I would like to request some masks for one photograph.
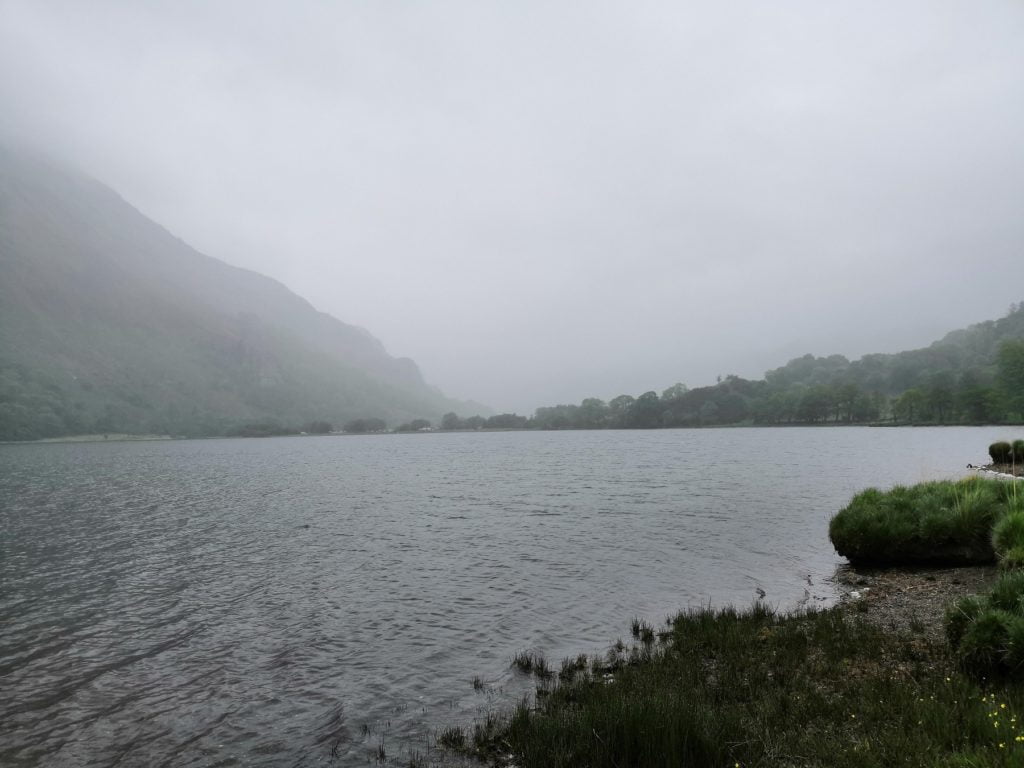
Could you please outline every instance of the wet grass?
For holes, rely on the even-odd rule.
[[[587,656],[582,654],[574,658],[564,658],[558,676],[559,683],[568,683],[573,681],[579,673],[586,671],[589,663]]]
[[[511,661],[511,666],[521,672],[534,675],[541,679],[547,679],[553,676],[553,672],[550,667],[545,657],[541,654],[534,651],[520,651],[514,655]]]
[[[466,736],[465,731],[460,727],[454,726],[446,728],[438,735],[437,740],[438,745],[451,749],[458,750],[464,748],[466,741]]]
[[[620,768],[627,766],[943,766],[1007,766],[1024,764],[1024,733],[1017,720],[1024,717],[1024,690],[1001,683],[991,687],[959,670],[945,643],[934,645],[922,636],[881,630],[856,613],[838,609],[781,617],[759,603],[747,611],[696,611],[675,618],[666,634],[654,642],[612,652],[598,663],[562,665],[573,672],[548,688],[548,694],[523,704],[503,718],[492,715],[477,724],[464,749],[490,760],[509,760],[517,766]]]
[[[639,640],[646,644],[650,644],[654,642],[655,638],[655,633],[653,627],[645,621],[635,617],[631,623],[631,633],[634,639]]]
[[[993,562],[997,556],[992,544],[992,529],[1012,506],[1017,507],[1015,484],[993,478],[972,477],[957,481],[928,482],[908,487],[897,486],[888,491],[869,489],[857,494],[830,522],[829,536],[838,553],[855,563],[882,565],[918,564],[965,564]]]

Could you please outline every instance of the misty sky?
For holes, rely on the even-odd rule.
[[[804,352],[856,355],[925,345],[952,328],[1001,315],[1024,296],[1024,4],[1017,0],[974,2],[481,2],[61,2],[0,0],[0,137],[34,143],[110,184],[138,208],[205,253],[277,278],[326,312],[369,329],[393,354],[411,356],[445,393],[528,414],[538,405],[662,389],[677,381],[700,387],[729,372],[754,378]]]

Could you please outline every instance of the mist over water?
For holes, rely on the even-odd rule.
[[[512,703],[531,686],[508,669],[509,658],[519,649],[536,649],[555,662],[569,654],[606,650],[637,615],[657,625],[677,609],[703,604],[750,603],[759,587],[780,607],[831,602],[837,558],[827,540],[827,520],[857,489],[962,474],[966,462],[980,462],[999,428],[887,429],[795,428],[581,432],[543,432],[0,446],[0,689],[0,763],[16,765],[364,765],[383,739],[390,761],[427,751],[437,729]],[[473,691],[475,675],[494,687],[489,695]]]

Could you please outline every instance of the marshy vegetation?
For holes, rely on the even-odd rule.
[[[1024,693],[1000,683],[990,686],[958,668],[947,647],[916,634],[888,631],[870,623],[860,614],[837,609],[781,616],[760,603],[747,610],[701,610],[677,616],[653,642],[612,651],[596,666],[572,660],[554,682],[545,682],[542,694],[502,718],[491,714],[470,731],[444,734],[444,743],[498,764],[511,759],[516,766],[726,766],[855,766],[904,765],[917,766],[1020,765],[1024,759]]]
[[[888,491],[869,489],[857,494],[830,522],[829,536],[837,552],[855,563],[882,565],[943,564],[950,565],[995,562],[998,550],[993,546],[993,529],[1008,515],[1024,515],[1024,490],[1019,495],[1015,484],[989,477],[972,477],[957,481],[936,481],[909,486],[897,486]],[[1001,541],[999,555],[1009,552],[1005,536]],[[1024,535],[1024,516],[1020,530]]]
[[[522,673],[533,674],[542,679],[550,678],[553,673],[545,657],[540,653],[533,651],[519,651],[512,659],[511,665]]]

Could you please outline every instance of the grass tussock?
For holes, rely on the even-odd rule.
[[[700,611],[679,616],[653,651],[636,663],[623,662],[620,651],[615,672],[588,673],[587,666],[534,702],[524,702],[509,716],[477,724],[469,750],[482,757],[508,757],[517,766],[620,768],[624,766],[883,766],[1007,766],[1024,764],[1024,693],[1005,688],[985,689],[975,678],[956,670],[945,644],[933,647],[923,638],[884,632],[858,615],[836,610],[781,617],[759,604],[748,610]]]
[[[444,729],[437,737],[437,743],[441,746],[451,749],[463,749],[466,744],[466,733],[461,727],[453,726]]]
[[[541,679],[547,679],[553,676],[553,672],[546,659],[542,654],[534,651],[525,650],[519,652],[514,655],[511,662],[511,666],[521,672],[528,674],[532,674]]]
[[[1010,463],[1013,457],[1013,446],[1010,442],[1004,441],[998,441],[991,444],[988,449],[989,456],[994,464],[1003,464]]]
[[[1024,571],[1016,570],[1003,574],[986,595],[966,597],[954,602],[947,611],[945,619],[946,633],[955,654],[966,671],[985,677],[1024,678]]]
[[[897,486],[888,491],[869,489],[857,494],[830,522],[829,536],[838,553],[855,563],[882,565],[907,564],[972,564],[993,562],[996,558],[992,537],[993,527],[1012,507],[1024,509],[1024,505],[1017,505],[1015,485],[995,478],[971,477],[958,481],[934,481],[911,486]]]

